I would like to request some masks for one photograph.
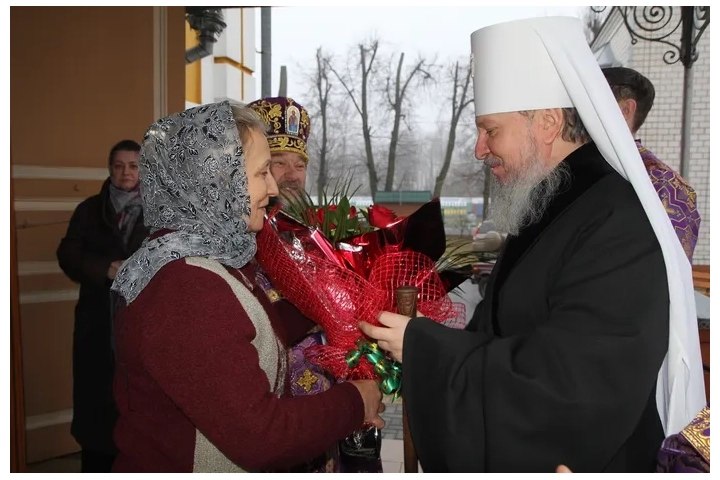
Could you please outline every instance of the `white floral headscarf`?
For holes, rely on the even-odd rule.
[[[174,260],[196,256],[214,259],[233,268],[241,268],[254,257],[257,247],[254,233],[248,231],[247,220],[250,214],[250,202],[243,146],[233,117],[230,103],[226,101],[194,108],[160,119],[146,131],[140,155],[140,178],[144,212],[144,223],[153,233],[164,228],[174,231],[144,242],[141,248],[126,261],[117,274],[111,290],[118,292],[129,305],[163,266]]]

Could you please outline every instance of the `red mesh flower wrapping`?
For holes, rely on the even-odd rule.
[[[281,212],[273,214],[258,235],[258,262],[284,296],[306,316],[317,322],[325,331],[328,345],[309,348],[305,351],[306,358],[321,366],[337,379],[377,379],[372,365],[363,357],[355,368],[349,368],[346,356],[363,336],[358,327],[360,320],[377,325],[377,315],[383,310],[396,312],[395,291],[399,286],[412,285],[419,289],[418,310],[431,319],[453,326],[460,321],[464,326],[465,310],[452,303],[435,268],[435,261],[423,253],[411,250],[398,250],[397,245],[386,244],[379,248],[369,248],[366,253],[373,252],[370,261],[366,258],[360,272],[355,271],[345,257],[341,247],[335,248],[315,229],[303,225]]]

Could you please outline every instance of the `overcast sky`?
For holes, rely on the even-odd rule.
[[[585,7],[572,6],[562,7],[381,7],[339,7],[284,7],[272,9],[272,95],[278,92],[280,67],[285,64],[288,68],[288,95],[298,97],[306,93],[298,70],[312,68],[316,49],[320,46],[325,50],[336,54],[344,54],[354,45],[373,36],[381,40],[384,51],[404,51],[407,58],[414,58],[418,52],[433,58],[436,54],[439,63],[470,56],[470,34],[477,29],[501,22],[532,17],[558,15],[581,16]],[[260,11],[257,9],[257,49],[260,50]],[[260,55],[257,59],[257,91],[260,95]]]
[[[305,106],[312,108],[312,101],[309,94],[310,82],[306,75],[315,69],[315,54],[318,47],[322,47],[324,53],[333,55],[335,67],[343,72],[349,53],[355,58],[358,44],[374,38],[380,41],[379,58],[404,52],[406,65],[410,64],[420,55],[444,65],[455,61],[468,62],[470,54],[470,34],[476,30],[493,24],[533,17],[562,15],[581,17],[588,7],[451,7],[345,7],[334,7],[280,7],[272,9],[272,96],[278,95],[280,67],[286,65],[288,70],[288,95]],[[442,157],[426,149],[443,134],[450,111],[447,100],[450,94],[440,82],[437,87],[413,92],[411,104],[413,109],[406,118],[409,131],[410,124],[426,133],[422,154],[429,172],[421,188],[431,188],[434,181],[433,161]],[[371,114],[376,143],[376,153],[384,148],[385,142],[377,143],[379,134],[390,132],[387,128],[378,127],[378,119]],[[261,96],[261,59],[258,53],[255,74],[257,95]],[[261,49],[260,11],[256,10],[256,31],[257,51]],[[348,120],[358,123],[356,112],[350,109]],[[473,118],[471,109],[464,114],[465,123]],[[342,95],[343,90],[339,86],[332,91]],[[354,140],[359,141],[357,131]],[[461,149],[460,141],[455,147]]]

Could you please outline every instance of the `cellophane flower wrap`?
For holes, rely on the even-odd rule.
[[[378,379],[383,393],[398,395],[401,388],[400,365],[386,357],[371,339],[365,339],[358,326],[361,320],[378,326],[377,317],[381,311],[397,312],[395,290],[402,286],[418,287],[418,311],[437,322],[461,328],[465,321],[465,305],[453,303],[447,293],[448,282],[439,275],[436,264],[446,249],[444,227],[439,200],[431,201],[406,218],[397,218],[390,210],[374,205],[362,212],[371,225],[364,228],[356,210],[344,197],[338,204],[308,209],[299,220],[279,208],[269,213],[263,229],[258,234],[258,262],[286,298],[306,316],[319,324],[325,330],[327,345],[308,348],[305,352],[306,358],[322,367],[338,380]],[[343,238],[349,231],[355,234]]]

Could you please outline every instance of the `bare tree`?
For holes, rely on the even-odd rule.
[[[374,199],[377,190],[378,178],[373,152],[372,135],[370,124],[370,104],[369,93],[371,77],[380,42],[376,40],[371,42],[358,45],[359,56],[358,65],[361,71],[360,80],[360,95],[356,92],[356,87],[351,80],[354,76],[349,68],[346,74],[342,75],[334,68],[331,62],[327,62],[327,67],[336,77],[347,93],[361,118],[363,139],[365,144],[366,162],[368,172],[371,194]]]
[[[354,120],[352,112],[355,108],[345,91],[337,88],[335,76],[330,69],[334,60],[331,52],[319,47],[316,51],[316,61],[310,69],[298,63],[306,89],[303,103],[308,109],[311,119],[311,133],[308,139],[308,151],[310,158],[307,171],[306,190],[312,195],[333,187],[339,182],[347,180],[349,172],[365,170],[365,157],[361,154],[363,141],[359,126],[360,122]],[[364,175],[354,175],[353,185],[362,189],[357,194],[365,193],[365,187],[362,183]]]
[[[318,193],[324,189],[333,187],[338,181],[346,180],[350,171],[365,171],[365,162],[362,145],[362,137],[360,133],[359,122],[348,121],[354,109],[344,92],[337,94],[332,93],[328,96],[323,128],[320,110],[320,105],[315,86],[313,82],[308,96],[312,99],[308,104],[308,109],[311,113],[311,133],[308,140],[308,147],[311,161],[308,165],[306,190],[312,194]],[[320,168],[324,169],[324,184],[320,185]],[[325,163],[321,166],[323,145],[325,150]],[[365,175],[355,175],[358,181]],[[325,129],[325,135],[320,131]]]
[[[443,191],[444,195],[479,197],[489,190],[486,185],[490,174],[486,169],[483,162],[479,161],[475,158],[474,150],[477,134],[474,124],[474,117],[464,117],[458,125],[457,143]]]
[[[427,132],[405,129],[401,129],[398,135],[394,156],[395,176],[391,190],[415,190],[424,189],[425,185],[422,178],[427,170],[419,167],[417,159],[424,158],[426,138]],[[386,179],[382,174],[388,170],[390,143],[384,143],[376,149],[375,153],[378,160],[377,164],[379,185],[385,183]]]
[[[393,114],[393,127],[391,132],[385,181],[385,191],[392,191],[394,185],[396,161],[401,122],[405,117],[403,106],[410,87],[414,84],[425,84],[433,79],[429,69],[430,65],[425,58],[421,57],[416,61],[403,79],[403,67],[405,55],[403,51],[400,56],[393,74],[389,69],[386,79],[385,86],[386,99]],[[388,63],[392,64],[392,57]]]
[[[314,77],[314,82],[318,101],[321,124],[321,136],[318,160],[318,175],[317,186],[318,192],[323,191],[327,184],[327,167],[328,145],[328,99],[332,85],[328,77],[328,65],[329,61],[328,57],[324,56],[321,47],[316,50],[316,71]]]
[[[436,178],[433,193],[433,197],[439,197],[441,193],[452,160],[456,142],[457,127],[463,112],[466,108],[473,100],[471,97],[469,90],[471,75],[471,67],[469,64],[461,67],[460,62],[456,62],[452,68],[451,66],[453,91],[451,101],[451,114],[450,125],[443,164]]]

